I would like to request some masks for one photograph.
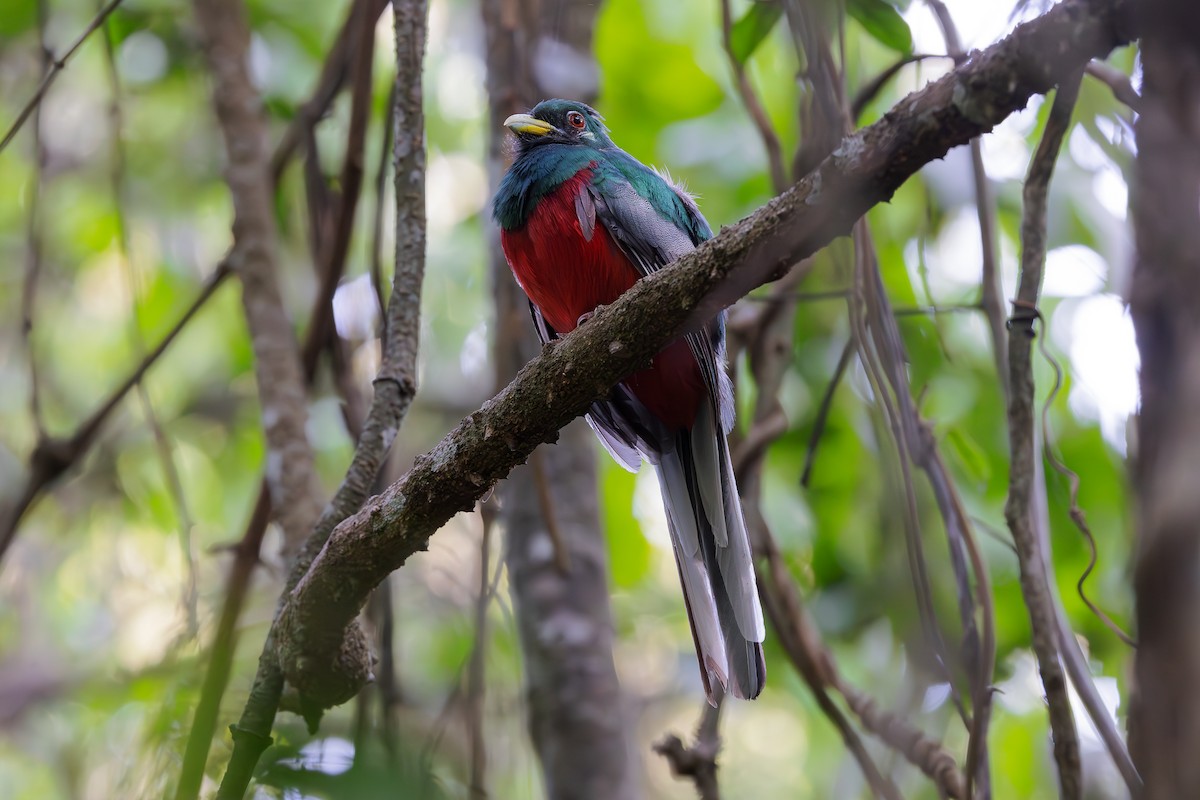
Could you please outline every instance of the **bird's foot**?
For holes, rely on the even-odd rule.
[[[600,312],[606,307],[602,304],[596,306],[594,309],[579,316],[577,320],[577,326],[581,326],[595,315]]]

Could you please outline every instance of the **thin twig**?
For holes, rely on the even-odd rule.
[[[394,122],[392,116],[395,105],[395,89],[394,84],[389,91],[387,107],[384,123],[384,136],[374,181],[374,190],[375,204],[372,225],[370,267],[370,275],[382,323],[386,321],[383,311],[387,308],[387,300],[383,279],[382,254],[385,187],[391,153]],[[381,330],[380,335],[386,340],[386,330]]]
[[[832,405],[834,394],[855,352],[854,339],[849,339],[845,344],[823,396],[814,420],[807,446],[804,464],[800,479],[801,486],[807,488],[810,482],[817,449],[825,428]]]
[[[847,748],[856,760],[874,796],[886,800],[900,800],[901,793],[892,780],[881,772],[848,719],[829,694],[828,687],[835,685],[833,660],[827,649],[819,645],[820,640],[815,627],[807,617],[797,591],[770,532],[754,504],[747,508],[747,523],[751,526],[755,539],[756,551],[761,551],[767,560],[768,572],[766,576],[756,567],[756,576],[765,611],[781,643],[793,664],[812,692],[818,706],[839,732]]]
[[[944,54],[909,54],[902,57],[886,68],[877,76],[860,87],[858,92],[851,102],[851,118],[856,121],[860,119],[865,109],[878,95],[886,85],[903,67],[929,59],[942,58],[951,58]]]
[[[909,761],[934,781],[943,797],[967,799],[964,775],[959,769],[953,756],[938,742],[932,739],[901,716],[881,707],[875,699],[848,684],[839,677],[837,686],[850,708],[859,718],[866,729],[898,751]]]
[[[981,278],[978,308],[983,310],[987,319],[997,377],[1004,399],[1009,397],[1008,355],[1001,281],[998,266],[999,247],[996,230],[996,207],[982,155],[982,139],[976,136],[970,143],[972,178],[981,245]],[[991,798],[990,768],[986,741],[991,709],[990,677],[995,665],[982,663],[984,658],[994,660],[994,636],[991,632],[992,597],[988,591],[985,602],[985,645],[972,682],[972,700],[976,708],[968,746],[966,792],[973,797],[977,788],[983,800]],[[948,53],[959,63],[966,57],[955,23],[942,0],[926,0],[942,30]],[[974,562],[978,585],[987,586],[986,569],[977,555],[973,537],[967,528],[968,544]],[[963,573],[959,572],[959,589],[968,643],[973,629],[973,617],[968,621],[965,603],[966,588]],[[956,568],[962,560],[956,554]]]
[[[150,351],[124,380],[68,438],[44,438],[39,441],[30,457],[30,470],[16,500],[4,510],[0,527],[0,563],[15,536],[19,522],[32,503],[45,488],[79,460],[91,445],[101,426],[129,392],[142,378],[231,272],[228,262],[222,261],[207,279],[198,296],[154,349]]]
[[[570,553],[558,522],[542,452],[540,448],[532,454],[530,461],[540,512],[553,547],[555,564],[561,575],[570,575],[571,568]]]
[[[37,441],[46,437],[42,406],[39,371],[32,338],[36,311],[36,298],[42,263],[42,232],[39,212],[45,164],[45,154],[41,133],[41,109],[39,104],[35,109],[33,123],[33,175],[29,185],[28,211],[26,230],[26,250],[25,271],[21,296],[21,322],[20,333],[29,372],[29,406]],[[41,49],[43,74],[48,77],[52,68],[50,52],[46,43],[47,0],[38,0],[37,7],[38,36]]]
[[[878,267],[872,242],[864,220],[855,225],[855,290],[849,302],[851,329],[856,349],[895,446],[900,475],[906,548],[924,638],[935,656],[933,661],[942,671],[941,677],[956,691],[950,672],[951,658],[936,617],[916,498],[915,482],[912,474],[914,439],[910,434],[909,415],[900,411],[911,406],[911,396],[899,377],[904,369],[898,334],[894,327],[894,319],[887,310],[887,299],[878,280]]]
[[[356,35],[357,13],[362,4],[354,1],[350,7],[346,18],[327,54],[315,87],[306,102],[301,105],[282,136],[270,161],[270,171],[274,185],[279,185],[283,172],[292,158],[305,132],[324,116],[349,77],[353,53],[350,42]],[[377,22],[390,0],[367,0],[368,13]]]
[[[254,508],[241,539],[234,549],[235,556],[226,580],[218,624],[214,634],[200,695],[190,729],[180,770],[180,779],[174,796],[176,800],[192,800],[198,797],[202,786],[206,763],[220,710],[220,704],[229,680],[237,637],[237,625],[259,558],[262,542],[270,517],[270,497],[269,488],[264,478]]]
[[[721,800],[717,775],[718,766],[716,759],[720,749],[718,725],[723,696],[719,694],[715,706],[705,703],[703,709],[694,744],[688,748],[676,734],[668,734],[652,746],[654,751],[668,760],[673,775],[690,779],[694,785],[700,800]]]
[[[805,616],[795,584],[784,564],[760,508],[762,488],[761,474],[768,445],[783,435],[787,428],[778,424],[780,405],[778,397],[793,352],[797,298],[794,288],[812,268],[816,260],[810,258],[803,261],[771,289],[767,303],[760,307],[751,326],[732,341],[730,359],[737,359],[738,346],[744,339],[757,396],[749,433],[735,447],[733,463],[755,551],[765,553],[770,567],[769,582],[756,570],[760,597],[786,652],[812,692],[823,712],[838,730],[876,797],[899,799],[900,791],[880,770],[863,745],[859,735],[826,690],[830,684],[827,661],[817,651],[818,636]],[[664,744],[676,755],[673,749],[669,739]]]
[[[331,307],[333,297],[345,270],[362,185],[365,139],[370,115],[376,16],[372,14],[368,4],[374,0],[359,0],[351,17],[358,20],[357,28],[351,38],[351,106],[345,152],[339,186],[330,216],[333,228],[330,238],[321,237],[319,229],[312,231],[318,243],[314,253],[320,264],[320,284],[313,300],[312,324],[317,330],[306,342],[301,352],[301,362],[309,374],[315,367],[319,350],[324,348],[333,333],[332,314],[321,312]],[[310,153],[309,162],[316,166],[315,153]],[[308,136],[310,142],[315,141],[310,129]]]
[[[993,356],[1004,397],[1008,397],[1007,344],[1005,323],[1007,315],[1003,300],[998,263],[999,248],[996,231],[996,208],[983,160],[981,138],[977,137],[970,144],[975,202],[980,232],[982,259],[982,273],[980,291],[980,304],[986,313],[992,344]],[[949,12],[942,0],[926,0],[942,30],[949,54],[959,63],[966,57],[957,29]]]
[[[722,28],[722,40],[730,66],[733,71],[737,91],[759,134],[767,156],[769,172],[775,193],[783,192],[789,183],[783,158],[780,139],[751,83],[744,64],[734,54],[732,44],[732,32],[733,22],[730,0],[721,0]]]
[[[395,617],[393,605],[393,581],[389,578],[380,584],[375,593],[378,615],[375,626],[378,632],[379,664],[376,676],[380,707],[380,727],[382,740],[388,757],[394,765],[399,753],[399,746],[396,722],[396,711],[403,698],[396,666],[395,639]]]
[[[474,615],[475,637],[468,668],[465,708],[467,733],[470,755],[469,797],[473,800],[482,800],[488,797],[486,773],[487,763],[487,750],[483,727],[486,657],[490,635],[488,631],[489,578],[490,545],[493,526],[488,516],[484,515],[480,545],[479,581]]]
[[[1008,409],[1010,444],[1012,455],[1008,498],[1004,511],[1017,548],[1020,570],[1020,581],[1033,632],[1032,641],[1047,699],[1061,794],[1065,800],[1077,800],[1083,795],[1079,741],[1062,668],[1044,555],[1033,526],[1033,509],[1031,505],[1035,472],[1034,431],[1034,389],[1031,360],[1031,344],[1046,251],[1046,198],[1050,178],[1062,142],[1070,126],[1070,118],[1082,75],[1082,68],[1059,86],[1041,142],[1031,161],[1025,185],[1020,281],[1009,332],[1009,368],[1011,392]]]
[[[1086,74],[1100,81],[1109,87],[1116,99],[1124,104],[1134,111],[1140,113],[1143,109],[1142,97],[1133,86],[1129,76],[1102,61],[1093,60],[1089,62],[1085,69]]]
[[[896,401],[901,445],[915,464],[926,474],[943,520],[956,582],[963,636],[964,661],[971,680],[972,715],[967,715],[951,682],[955,703],[971,731],[968,748],[967,793],[973,793],[972,784],[977,779],[984,798],[989,795],[986,755],[986,737],[991,705],[991,685],[995,656],[994,610],[987,570],[970,522],[954,484],[948,473],[931,430],[921,419],[912,398],[907,376],[903,346],[878,268],[868,237],[863,234],[871,264],[866,283],[874,343],[885,359],[886,375]],[[975,620],[977,610],[982,616],[982,636]],[[976,586],[972,594],[970,580],[973,572]],[[889,397],[880,394],[886,411]]]
[[[1085,583],[1096,566],[1098,556],[1096,540],[1086,520],[1086,516],[1077,499],[1081,483],[1079,475],[1069,468],[1054,452],[1049,416],[1053,402],[1062,387],[1063,373],[1060,364],[1049,352],[1046,345],[1046,320],[1038,312],[1043,334],[1037,338],[1040,355],[1051,365],[1055,375],[1054,383],[1043,405],[1040,416],[1043,454],[1053,469],[1067,479],[1069,488],[1069,504],[1068,515],[1085,540],[1089,551],[1089,561],[1076,583],[1077,593],[1088,609],[1120,639],[1131,647],[1136,647],[1136,641],[1128,634],[1105,612],[1094,603],[1085,590]]]
[[[40,104],[52,84],[71,58],[88,37],[103,24],[110,14],[121,4],[122,0],[110,0],[97,14],[63,55],[56,57],[50,56],[48,49],[46,53],[50,58],[50,64],[34,94],[27,102],[0,142],[0,152],[2,152],[12,140],[28,118]]]

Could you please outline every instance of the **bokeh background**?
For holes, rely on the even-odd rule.
[[[0,798],[159,797],[173,790],[231,553],[256,499],[264,454],[249,340],[233,282],[226,284],[145,378],[161,441],[135,393],[108,422],[87,457],[31,507],[0,569]],[[228,247],[231,209],[203,63],[188,5],[177,0],[129,0],[77,54],[41,103],[38,160],[30,124],[0,156],[0,501],[21,489],[36,435],[29,405],[29,357],[20,332],[25,265],[36,240],[42,263],[30,341],[48,432],[69,434],[185,309]],[[789,429],[768,453],[763,508],[817,622],[847,678],[962,753],[966,739],[947,692],[907,646],[919,634],[893,466],[865,375],[853,365],[836,392],[807,489],[799,483],[816,412],[848,337],[844,271],[828,257],[802,285],[794,354],[781,394]],[[1054,783],[1047,724],[1003,508],[1009,471],[1005,411],[978,299],[981,249],[968,152],[963,147],[925,169],[869,217],[910,360],[910,378],[983,540],[995,595],[999,653],[991,754],[995,797],[1041,798]],[[1051,190],[1045,312],[1048,350],[1062,369],[1063,385],[1047,413],[1053,448],[1081,478],[1080,495],[1100,556],[1087,590],[1117,621],[1129,626],[1128,416],[1137,407],[1136,350],[1122,295],[1131,260],[1126,179],[1133,147],[1129,113],[1103,84],[1086,78]],[[393,469],[403,468],[491,394],[487,78],[482,17],[474,1],[433,0],[427,66],[429,257],[423,306],[420,393],[397,443]],[[713,0],[608,0],[601,4],[594,45],[602,92],[596,104],[621,147],[686,183],[715,229],[745,216],[772,196],[762,145],[735,91]],[[403,759],[414,783],[410,796],[466,797],[463,733],[454,699],[475,641],[474,609],[481,567],[499,582],[490,613],[485,716],[493,797],[539,798],[539,772],[524,729],[521,657],[502,565],[479,563],[480,514],[460,514],[392,579]],[[648,746],[668,731],[691,731],[703,700],[654,475],[629,475],[601,453],[598,460],[617,640],[615,653],[650,797],[694,797]],[[866,791],[857,767],[774,641],[768,639],[769,686],[759,702],[725,705],[721,782],[729,798],[855,798]],[[310,0],[248,0],[254,32],[252,66],[278,134],[308,97],[347,4]],[[1085,608],[1075,588],[1089,551],[1067,518],[1068,482],[1052,471],[1047,478],[1058,587],[1112,713],[1122,719],[1131,651]],[[267,761],[276,787],[259,786],[257,797],[339,796],[303,768],[336,780],[354,762],[355,706],[330,713],[315,738],[284,714]],[[983,139],[984,162],[995,194],[1005,297],[1015,291],[1021,182],[1049,105],[1036,101]],[[366,392],[378,360],[368,265],[375,196],[367,195],[335,309],[338,333],[353,345],[353,374]],[[0,16],[0,127],[13,120],[40,80],[39,3],[9,0]],[[316,287],[307,241],[303,175],[296,164],[285,173],[275,209],[282,233],[282,285],[299,330]],[[272,528],[246,611],[221,726],[241,709],[284,574]],[[757,47],[747,69],[789,154],[797,145],[797,58],[782,25]],[[335,387],[320,377],[311,395],[309,433],[326,491],[335,489],[352,452]],[[888,67],[899,55],[852,19],[842,41],[850,91]],[[989,45],[1015,24],[1006,5],[948,2],[968,48]],[[390,10],[377,26],[376,101],[368,141],[368,175],[379,160],[392,59]],[[92,0],[54,0],[44,5],[46,44],[60,53],[95,16]],[[953,584],[932,498],[919,494],[940,613],[955,618]],[[904,67],[864,111],[864,124],[953,64],[933,57]],[[1090,722],[1078,717],[1094,797],[1123,797]],[[940,30],[925,5],[897,2],[917,53],[946,53]],[[330,176],[337,174],[350,99],[344,95],[316,130]],[[913,798],[937,796],[920,774],[871,741],[867,744]],[[1046,399],[1056,369],[1036,356],[1039,403]],[[222,729],[209,760],[217,777],[231,745]],[[117,116],[103,36],[109,35],[119,83]],[[1133,73],[1134,53],[1119,51],[1111,63]],[[390,214],[384,213],[384,252],[391,252]],[[179,478],[164,469],[163,441]]]

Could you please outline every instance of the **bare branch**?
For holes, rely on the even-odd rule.
[[[947,55],[935,54],[908,54],[900,58],[885,69],[877,76],[861,86],[850,103],[851,120],[857,121],[870,103],[874,100],[891,79],[905,66],[925,60],[939,58],[951,58]]]
[[[874,699],[839,679],[838,688],[846,699],[848,705],[861,720],[865,728],[902,754],[911,763],[933,780],[942,796],[961,799],[968,798],[963,774],[959,769],[952,755],[938,742],[930,738],[903,718],[880,707]]]
[[[491,548],[492,525],[489,515],[483,515],[480,556],[478,591],[475,606],[475,636],[467,674],[466,717],[470,759],[469,796],[474,800],[483,800],[488,797],[486,777],[487,753],[483,727],[486,663],[486,655],[489,639],[487,612],[490,598],[489,585],[489,567]],[[502,567],[497,563],[497,572]]]
[[[755,548],[766,557],[768,572],[764,575],[756,568],[756,576],[764,608],[781,643],[796,669],[812,691],[818,706],[840,733],[847,748],[858,763],[875,797],[887,800],[899,800],[900,794],[893,781],[882,774],[851,723],[829,694],[828,687],[837,686],[836,669],[830,653],[822,644],[815,626],[805,612],[799,594],[756,503],[747,504],[747,522],[755,539]]]
[[[1140,113],[1143,109],[1141,96],[1133,86],[1129,76],[1101,61],[1092,60],[1085,69],[1086,74],[1100,81],[1109,87],[1115,98],[1133,110]]]
[[[621,377],[639,368],[667,341],[765,281],[846,231],[870,206],[888,196],[919,167],[988,128],[1094,56],[1104,54],[1133,34],[1124,18],[1128,0],[1068,0],[901,103],[880,121],[851,135],[805,180],[674,264],[635,285],[628,293],[524,368],[516,380],[450,433],[402,479],[341,525],[292,596],[278,623],[290,632],[291,646],[280,655],[286,671],[302,683],[305,672],[330,669],[330,658],[372,586],[407,559],[456,511],[469,507],[540,442],[552,440],[560,428],[583,411]],[[338,697],[325,693],[313,702],[329,703]]]
[[[222,593],[222,606],[212,644],[199,699],[189,732],[174,800],[192,800],[198,797],[203,781],[205,767],[220,710],[220,703],[229,680],[237,637],[237,623],[251,584],[253,573],[258,565],[262,542],[270,517],[270,496],[268,484],[263,480],[258,497],[242,538],[234,548],[235,556]]]
[[[961,707],[952,671],[954,663],[937,619],[917,504],[913,466],[917,460],[914,451],[917,422],[905,374],[902,345],[879,275],[879,267],[872,239],[864,220],[855,225],[854,288],[849,304],[852,339],[894,445],[903,503],[903,520],[907,555],[925,644],[934,656],[930,661],[941,673],[939,677],[949,683],[957,706]],[[974,618],[967,608],[962,608],[965,629]],[[955,573],[961,587],[967,580],[965,573]],[[960,589],[960,596],[970,600],[969,592]]]
[[[696,789],[700,800],[720,800],[716,760],[720,747],[718,731],[719,716],[723,698],[721,694],[716,706],[704,705],[694,744],[686,747],[677,735],[669,734],[653,745],[653,750],[667,760],[674,775],[691,779]]]
[[[353,54],[352,42],[358,36],[359,11],[365,3],[357,1],[351,4],[347,17],[327,55],[315,87],[283,134],[270,161],[270,172],[274,186],[278,185],[306,130],[310,130],[327,111],[350,76]],[[390,0],[366,0],[367,13],[376,23]]]
[[[40,392],[40,376],[32,339],[36,309],[36,298],[42,263],[42,236],[40,210],[45,157],[41,132],[41,110],[39,104],[35,109],[33,125],[33,176],[29,184],[28,211],[26,225],[26,250],[25,269],[21,294],[21,317],[20,334],[28,366],[29,382],[29,408],[37,438],[41,440],[46,436]],[[48,78],[52,69],[50,53],[45,41],[47,8],[45,0],[38,0],[37,12],[39,44],[41,45],[43,74]]]
[[[1022,589],[1033,632],[1033,645],[1047,699],[1062,798],[1073,800],[1083,796],[1079,744],[1059,654],[1054,612],[1048,590],[1045,558],[1033,528],[1031,500],[1035,471],[1033,375],[1031,361],[1031,348],[1046,251],[1046,199],[1049,182],[1063,138],[1070,127],[1070,118],[1082,75],[1082,65],[1060,85],[1042,139],[1032,159],[1025,184],[1020,283],[1009,333],[1009,368],[1011,392],[1008,409],[1010,443],[1012,454],[1008,499],[1005,514],[1017,548]]]
[[[970,145],[975,202],[981,238],[982,270],[980,293],[980,304],[986,314],[993,347],[993,355],[1004,398],[1008,397],[1007,343],[1005,322],[1007,315],[1003,300],[998,265],[999,248],[996,231],[996,210],[982,155],[981,139],[975,138]],[[949,12],[942,0],[926,0],[942,29],[948,52],[958,64],[966,57],[957,29]]]
[[[270,513],[269,489],[264,476],[260,497],[242,538],[234,548],[236,556],[226,581],[219,623],[213,639],[200,697],[189,732],[175,800],[189,800],[198,796],[210,747],[215,731],[222,697],[228,682],[236,639],[236,627],[255,567],[258,563],[262,539]],[[285,135],[272,156],[272,174],[277,182],[296,151]],[[381,700],[385,705],[395,700],[395,686],[386,682],[395,672],[390,669],[390,642],[385,642],[381,682]],[[309,325],[302,352],[314,352],[314,364],[305,366],[305,378],[310,386],[315,374],[315,353],[319,352],[312,343],[316,335],[324,330],[323,326]],[[319,86],[308,106],[314,108],[333,99]],[[384,721],[385,743],[392,741],[392,715],[385,713]],[[391,148],[390,113],[385,128],[384,160]],[[332,313],[329,305],[314,309],[313,318]],[[385,612],[385,621],[390,615],[390,606]],[[314,260],[314,266],[320,269],[322,265]],[[359,19],[351,13],[350,21]]]
[[[313,300],[314,313],[310,317],[314,330],[301,349],[301,361],[307,376],[314,372],[320,350],[326,347],[333,333],[331,302],[345,270],[363,179],[366,130],[370,117],[375,28],[378,17],[369,6],[375,0],[360,0],[354,3],[351,19],[357,23],[350,38],[351,64],[351,106],[345,153],[339,187],[330,215],[333,228],[331,237],[322,237],[317,225],[312,232],[318,246],[314,254],[319,265],[320,284]],[[309,154],[309,162],[316,167],[317,161],[315,151]],[[309,142],[315,141],[309,128]]]
[[[122,0],[110,0],[97,14],[62,56],[52,57],[47,50],[46,54],[50,59],[50,64],[33,96],[29,99],[13,123],[0,141],[0,153],[6,148],[29,117],[40,104],[52,84],[71,58],[88,37],[103,24],[110,14],[121,4]]]
[[[804,464],[800,479],[801,486],[808,487],[817,449],[828,418],[835,392],[849,364],[854,353],[854,343],[851,338],[844,346],[832,376],[823,396],[813,423],[813,428],[808,442]]]
[[[732,39],[733,23],[730,0],[721,0],[722,40],[734,78],[737,91],[761,138],[768,161],[768,166],[773,188],[776,193],[784,191],[789,184],[779,137],[751,83],[745,66],[733,52]]]
[[[374,180],[374,193],[375,203],[372,226],[370,265],[370,276],[381,316],[388,303],[384,290],[382,260],[382,250],[385,186],[389,161],[391,153],[394,124],[391,116],[395,106],[395,88],[394,83],[389,92],[387,105],[388,113],[385,123],[385,135],[380,151],[379,161]],[[381,335],[386,339],[386,331],[381,331]]]
[[[243,307],[250,332],[267,450],[267,478],[271,485],[273,511],[283,531],[285,553],[292,556],[310,530],[319,510],[312,449],[306,437],[307,403],[298,349],[278,285],[278,252],[267,148],[267,128],[260,97],[248,74],[250,34],[241,0],[195,0],[193,5],[209,67],[213,75],[213,101],[228,155],[225,176],[234,204],[234,244],[228,260],[241,279]]]
[[[396,0],[394,18],[397,66],[393,108],[396,210],[395,268],[383,347],[383,360],[375,384],[375,395],[345,479],[323,513],[291,569],[283,598],[298,584],[338,523],[362,505],[416,393],[420,302],[425,263],[425,147],[421,81],[426,35],[426,4],[421,0]],[[255,764],[270,740],[270,732],[283,687],[283,677],[275,649],[287,647],[277,622],[267,636],[253,688],[239,723],[234,728],[234,753],[218,794],[219,800],[242,798]],[[350,673],[355,691],[370,671],[362,632],[355,628],[339,661]],[[320,715],[320,707],[306,700],[314,687],[302,681],[293,683],[300,692],[301,710],[312,725]],[[319,675],[312,679],[324,688],[341,693],[343,700],[348,698],[346,683],[330,682]]]
[[[92,444],[101,426],[129,392],[141,379],[231,272],[227,262],[222,262],[208,278],[196,299],[154,349],[147,354],[133,371],[67,439],[45,437],[39,441],[30,457],[30,470],[24,485],[15,499],[0,515],[0,562],[14,537],[21,518],[41,492],[77,462]]]

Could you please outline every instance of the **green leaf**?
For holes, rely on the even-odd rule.
[[[637,585],[644,579],[650,567],[651,549],[633,512],[633,499],[637,476],[624,470],[611,459],[600,454],[600,474],[602,515],[609,551],[610,572],[614,586],[621,588],[629,588]]]
[[[885,46],[900,53],[910,53],[912,49],[912,36],[908,25],[894,6],[884,0],[848,0],[847,12],[861,24],[868,34]]]
[[[782,4],[771,0],[761,0],[753,3],[749,10],[733,25],[730,34],[730,44],[733,57],[740,63],[745,63],[777,23],[783,12]]]

